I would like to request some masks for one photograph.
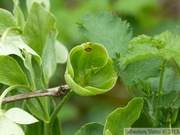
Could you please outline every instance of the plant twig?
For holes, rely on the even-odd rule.
[[[59,96],[64,95],[67,91],[71,90],[70,89],[68,85],[60,85],[62,86],[47,89],[45,90],[40,90],[32,92],[21,94],[16,95],[12,96],[11,96],[4,98],[2,103],[5,104],[10,102],[22,100],[27,99],[38,97],[47,96]]]

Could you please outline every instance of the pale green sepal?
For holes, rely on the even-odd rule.
[[[19,124],[30,124],[38,122],[38,121],[35,117],[23,110],[19,108],[11,108],[13,109],[8,109],[10,110],[6,111],[4,115],[12,121]]]
[[[21,127],[6,117],[5,116],[1,116],[0,119],[0,135],[25,135]]]

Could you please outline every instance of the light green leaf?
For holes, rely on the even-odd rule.
[[[8,11],[0,8],[0,35],[2,35],[5,30],[10,27],[16,27],[16,25],[17,27],[16,22],[12,14]]]
[[[9,56],[0,56],[0,82],[7,85],[16,85],[14,84],[28,85],[28,81],[24,73],[18,64],[16,60]]]
[[[128,23],[122,21],[121,19],[116,16],[111,14],[112,13],[104,12],[100,12],[102,13],[90,14],[90,13],[82,17],[79,23],[79,31],[84,35],[92,42],[96,42],[101,44],[105,46],[111,58],[116,58],[116,54],[120,54],[124,52],[127,49],[128,43],[132,36],[132,33],[130,29],[129,31],[129,24],[126,24]]]
[[[57,63],[58,63],[62,64],[66,62],[68,57],[68,50],[67,49],[63,44],[56,40],[55,45],[56,57]]]
[[[165,45],[165,41],[164,41],[160,38],[158,37],[160,36],[153,37],[155,38],[151,37],[145,35],[141,35],[137,37],[132,39],[129,43],[130,45],[130,49],[133,45],[133,44],[137,45],[135,44],[141,44],[146,43],[144,44],[149,44],[158,48],[163,48]]]
[[[124,55],[121,57],[120,62],[121,66],[124,66],[130,63],[145,59],[150,58],[157,56],[158,56],[158,50],[157,48],[150,45],[151,44],[144,43],[142,44],[138,44],[134,45],[126,51],[125,55]]]
[[[103,130],[104,126],[102,124],[93,122],[91,123],[89,123],[81,127],[74,135],[102,135],[103,134]]]
[[[114,85],[116,81],[117,77],[112,65],[112,61],[109,57],[106,49],[102,45],[95,43],[88,42],[81,45],[77,46],[71,50],[67,64],[67,66],[65,74],[65,79],[67,83],[72,89],[74,92],[78,94],[83,96],[87,96],[105,93],[106,92],[110,90]],[[98,53],[101,52],[100,54]]]
[[[54,28],[56,20],[54,16],[49,12],[42,7],[42,6],[37,3],[35,3],[33,4],[28,17],[27,22],[25,26],[24,30],[22,34],[25,41],[29,46],[41,56],[44,48],[45,47],[49,32]]]
[[[55,42],[57,34],[57,31],[54,31],[50,33],[49,34],[46,45],[45,45],[42,56],[42,65],[46,81],[47,84],[54,73],[56,69],[57,64],[56,60],[55,47]]]
[[[141,110],[143,106],[143,99],[139,97],[137,98],[135,98],[130,101],[127,106],[123,108],[119,108],[114,111],[107,117],[104,129],[104,134],[107,129],[113,134],[111,135],[123,135],[124,128],[129,128],[139,117],[141,113]]]
[[[24,16],[19,6],[18,7],[19,3],[19,0],[13,0],[14,2],[14,8],[13,12],[16,19],[17,25],[21,27],[22,30],[24,27]]]
[[[38,120],[30,114],[19,108],[13,108],[9,109],[8,111],[6,111],[4,115],[12,121],[19,124],[30,124],[38,122]]]
[[[30,11],[30,10],[34,2],[36,2],[40,4],[49,11],[50,9],[50,1],[48,0],[26,0],[26,5],[29,13]]]
[[[4,116],[1,116],[0,119],[0,134],[3,135],[24,135],[24,133],[21,127],[20,126],[13,122],[9,119]]]

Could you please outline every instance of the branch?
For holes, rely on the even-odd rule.
[[[47,89],[45,90],[40,90],[32,92],[21,94],[16,95],[7,97],[3,99],[3,104],[9,103],[10,102],[22,100],[27,99],[38,97],[47,96],[60,96],[66,94],[66,91],[67,93],[70,89],[68,85],[60,85],[62,86]]]

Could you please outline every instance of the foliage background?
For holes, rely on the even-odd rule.
[[[124,20],[127,20],[130,24],[133,30],[133,37],[142,34],[153,35],[161,33],[167,29],[173,31],[180,23],[179,17],[180,17],[180,0],[115,0],[55,0],[51,0],[51,11],[57,19],[57,26],[59,33],[58,38],[69,50],[73,47],[87,41],[87,39],[80,34],[77,29],[77,23],[79,18],[87,12],[110,11],[116,14]],[[95,121],[105,123],[105,120],[108,114],[113,111],[117,107],[126,105],[130,98],[130,97],[125,87],[121,83],[119,78],[116,85],[112,90],[105,94],[93,97],[82,97],[74,95],[68,103],[64,106],[62,110],[59,114],[62,120],[63,130],[64,135],[70,135],[74,133],[83,125],[86,123]],[[66,64],[58,65],[57,70],[50,83],[50,87],[54,87],[63,84],[65,84],[64,77],[65,68]],[[12,0],[0,0],[0,8],[3,8],[12,11],[13,5]],[[20,0],[21,7],[26,14],[25,0]],[[139,124],[143,127],[143,118],[141,118],[133,125]],[[56,98],[57,101],[61,99]]]

